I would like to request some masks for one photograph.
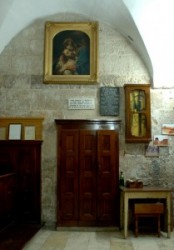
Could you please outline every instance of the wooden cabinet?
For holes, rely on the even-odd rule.
[[[127,84],[124,86],[125,92],[125,141],[128,142],[136,142],[134,143],[141,142],[149,142],[151,139],[151,120],[150,99],[150,85],[141,84]]]
[[[40,209],[41,206],[40,201],[40,176],[41,154],[41,141],[32,141],[10,140],[0,140],[0,168],[7,169],[10,171],[15,173],[16,184],[15,207],[15,216],[18,221],[25,222],[40,223],[40,218],[41,214]]]
[[[116,225],[119,221],[119,191],[118,187],[119,160],[119,138],[118,133],[119,125],[119,121],[98,121],[76,120],[56,120],[58,136],[58,145],[57,149],[58,161],[58,187],[57,192],[58,196],[57,223],[58,226],[79,226]]]

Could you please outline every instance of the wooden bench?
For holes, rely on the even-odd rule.
[[[158,237],[160,237],[160,217],[164,212],[164,204],[162,203],[137,203],[135,204],[134,205],[135,226],[135,235],[137,238],[138,234],[138,219],[141,217],[153,217],[157,218],[157,229]]]

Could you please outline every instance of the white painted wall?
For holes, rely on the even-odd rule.
[[[124,0],[124,1],[129,9],[141,35],[151,59],[153,67],[154,74],[153,78],[155,87],[174,87],[173,61],[174,55],[174,31],[173,27],[174,21],[174,14],[173,16],[174,8],[174,0]]]

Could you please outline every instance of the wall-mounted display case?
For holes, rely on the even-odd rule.
[[[126,84],[125,86],[124,84],[125,96],[125,141],[128,142],[132,143],[143,142],[147,142],[151,141],[151,119],[150,98],[150,85],[144,84]]]

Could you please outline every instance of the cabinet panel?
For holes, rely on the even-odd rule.
[[[14,141],[0,141],[0,163],[4,163],[0,166],[6,166],[12,170],[15,174],[16,181],[16,185],[15,206],[14,210],[15,216],[17,221],[28,222],[35,222],[40,223],[41,212],[40,211],[41,204],[40,203],[40,177],[41,155],[41,141],[22,141],[18,140],[18,141],[12,140]]]
[[[15,203],[15,199],[16,191],[15,193],[16,187],[16,180],[15,175],[14,173],[10,173],[8,174],[7,174],[0,176],[0,230],[7,225],[13,221],[14,221]]]
[[[96,155],[96,131],[85,130],[81,130],[79,133],[79,187],[79,205],[80,221],[95,221],[96,219],[96,177],[96,170],[97,166]]]
[[[65,131],[63,129],[61,136],[61,152],[60,165],[62,166],[60,169],[59,175],[60,179],[60,190],[61,188],[60,197],[60,205],[61,217],[65,221],[77,221],[78,217],[78,183],[76,183],[76,182],[78,175],[78,130],[73,130]]]
[[[18,200],[17,204],[21,204],[18,207],[18,211],[21,211],[18,215],[19,220],[22,216],[22,220],[27,221],[36,221],[39,219],[40,215],[40,158],[38,157],[40,154],[40,148],[39,148],[35,146],[27,146],[20,148],[20,150],[18,151],[16,156],[17,160],[17,169],[16,169],[18,185],[17,196]]]
[[[14,172],[15,162],[15,151],[12,151],[10,148],[12,147],[3,146],[3,143],[0,142],[0,173],[1,175],[10,173]]]
[[[115,198],[118,193],[116,195],[116,188],[118,184],[117,179],[118,181],[118,151],[119,153],[118,144],[118,134],[113,131],[104,131],[100,130],[102,131],[98,131],[98,169],[99,167],[97,183],[98,191],[98,204],[100,204],[100,206],[98,206],[98,220],[101,221],[115,221],[116,202],[117,202]],[[115,210],[114,212],[112,211]]]

